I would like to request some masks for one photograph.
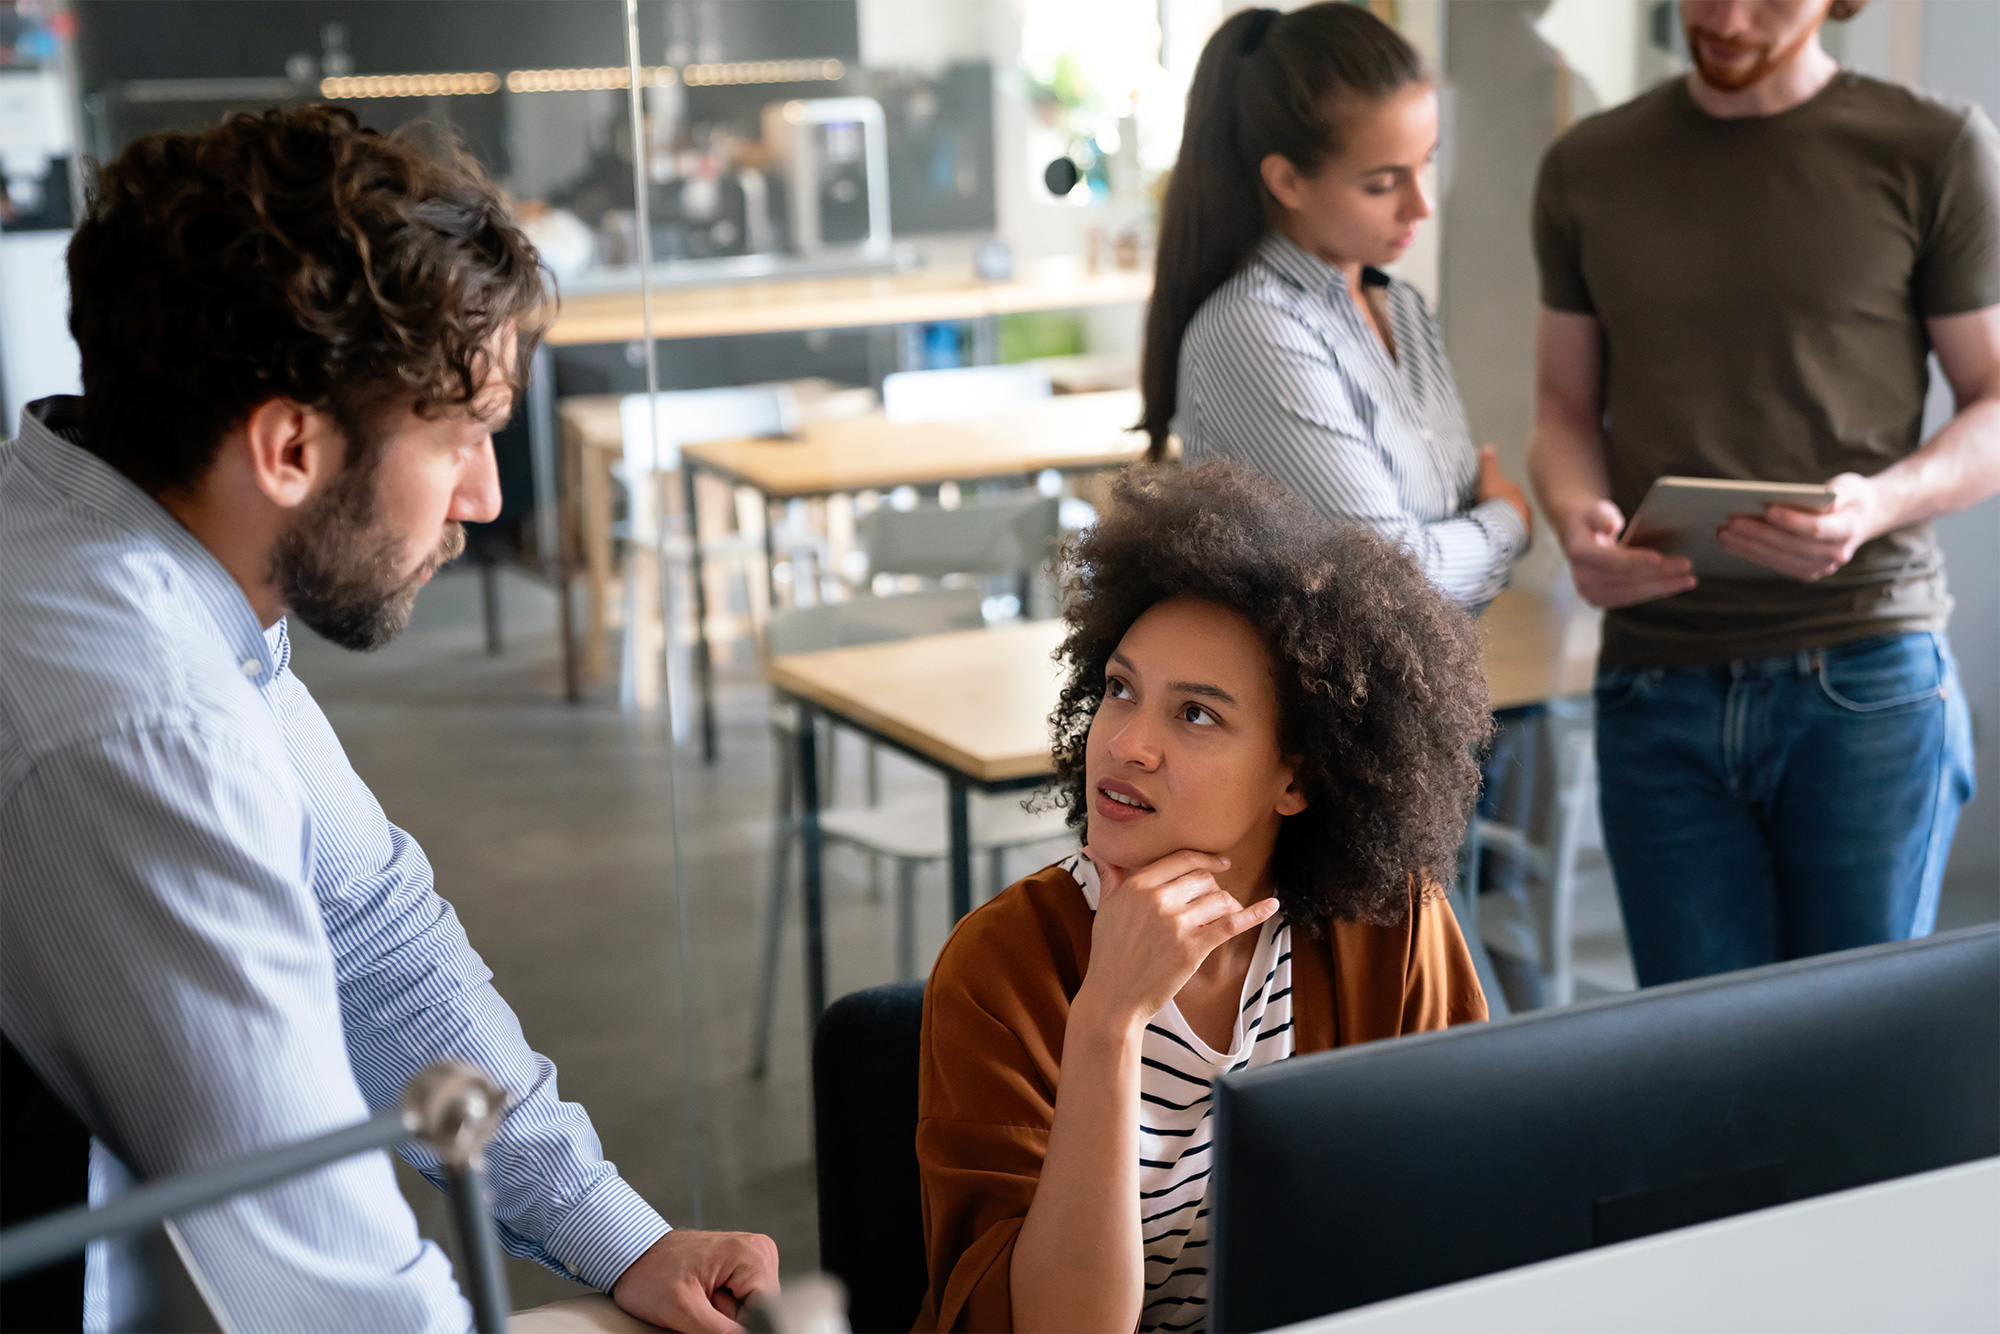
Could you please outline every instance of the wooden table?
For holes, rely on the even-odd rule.
[[[1056,396],[1029,406],[962,421],[897,425],[878,414],[856,419],[822,421],[801,428],[795,440],[752,439],[683,446],[681,451],[684,512],[697,521],[696,474],[704,470],[728,483],[757,490],[766,504],[767,569],[773,557],[768,506],[773,502],[908,485],[1032,476],[1046,470],[1089,471],[1121,467],[1144,456],[1147,438],[1131,428],[1141,412],[1136,390]],[[691,560],[704,757],[712,761],[716,755],[711,653],[699,530],[694,530]]]
[[[900,274],[833,276],[814,279],[740,282],[716,286],[655,289],[652,305],[652,333],[662,340],[974,319],[1039,310],[1062,310],[1142,302],[1151,295],[1151,269],[1085,274],[1073,261],[1032,267],[1015,279],[986,283],[967,269],[951,268]],[[557,347],[638,340],[646,336],[639,291],[568,295],[544,341]]]
[[[824,1008],[821,841],[815,739],[809,716],[814,710],[940,771],[948,781],[953,920],[970,911],[972,874],[968,800],[970,791],[997,792],[1037,787],[1053,775],[1047,724],[1065,673],[1052,657],[1063,636],[1063,622],[1050,620],[774,658],[769,672],[773,689],[801,705],[798,771],[803,777],[804,902],[807,992],[814,1023]],[[1509,590],[1496,599],[1479,624],[1493,708],[1505,708],[1580,693],[1590,688],[1597,647],[1597,614],[1582,608],[1569,615],[1545,596]]]

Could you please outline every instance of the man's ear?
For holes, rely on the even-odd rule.
[[[1304,208],[1303,179],[1295,164],[1281,153],[1266,154],[1259,165],[1260,175],[1267,190],[1280,206],[1291,211],[1300,211]]]
[[[295,509],[344,466],[346,439],[329,415],[285,398],[272,398],[252,407],[241,429],[253,478],[261,491],[280,508]]]

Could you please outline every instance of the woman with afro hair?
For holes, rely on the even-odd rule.
[[[1439,881],[1452,865],[1478,785],[1477,754],[1491,726],[1472,624],[1399,548],[1358,526],[1332,526],[1268,480],[1221,461],[1190,470],[1138,469],[1120,481],[1102,521],[1064,552],[1067,681],[1052,719],[1058,795],[1082,841],[1080,853],[1015,884],[963,920],[942,951],[925,992],[918,1139],[930,1283],[918,1329],[1201,1329],[1206,1295],[1209,1081],[1217,1074],[1321,1050],[1486,1018],[1486,1003]]]

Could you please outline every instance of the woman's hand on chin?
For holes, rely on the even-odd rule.
[[[1245,908],[1214,879],[1229,866],[1227,858],[1184,849],[1129,872],[1092,857],[1099,875],[1100,895],[1093,931],[1090,963],[1075,1005],[1117,1029],[1139,1028],[1165,1007],[1217,945],[1266,921],[1280,906],[1273,896]]]

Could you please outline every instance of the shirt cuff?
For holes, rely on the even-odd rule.
[[[1497,533],[1506,541],[1509,565],[1521,558],[1529,547],[1529,530],[1521,514],[1512,503],[1496,497],[1474,507],[1470,514],[1490,533]]]
[[[611,1173],[572,1207],[542,1244],[578,1281],[607,1293],[626,1269],[671,1228],[660,1215],[620,1177]]]

